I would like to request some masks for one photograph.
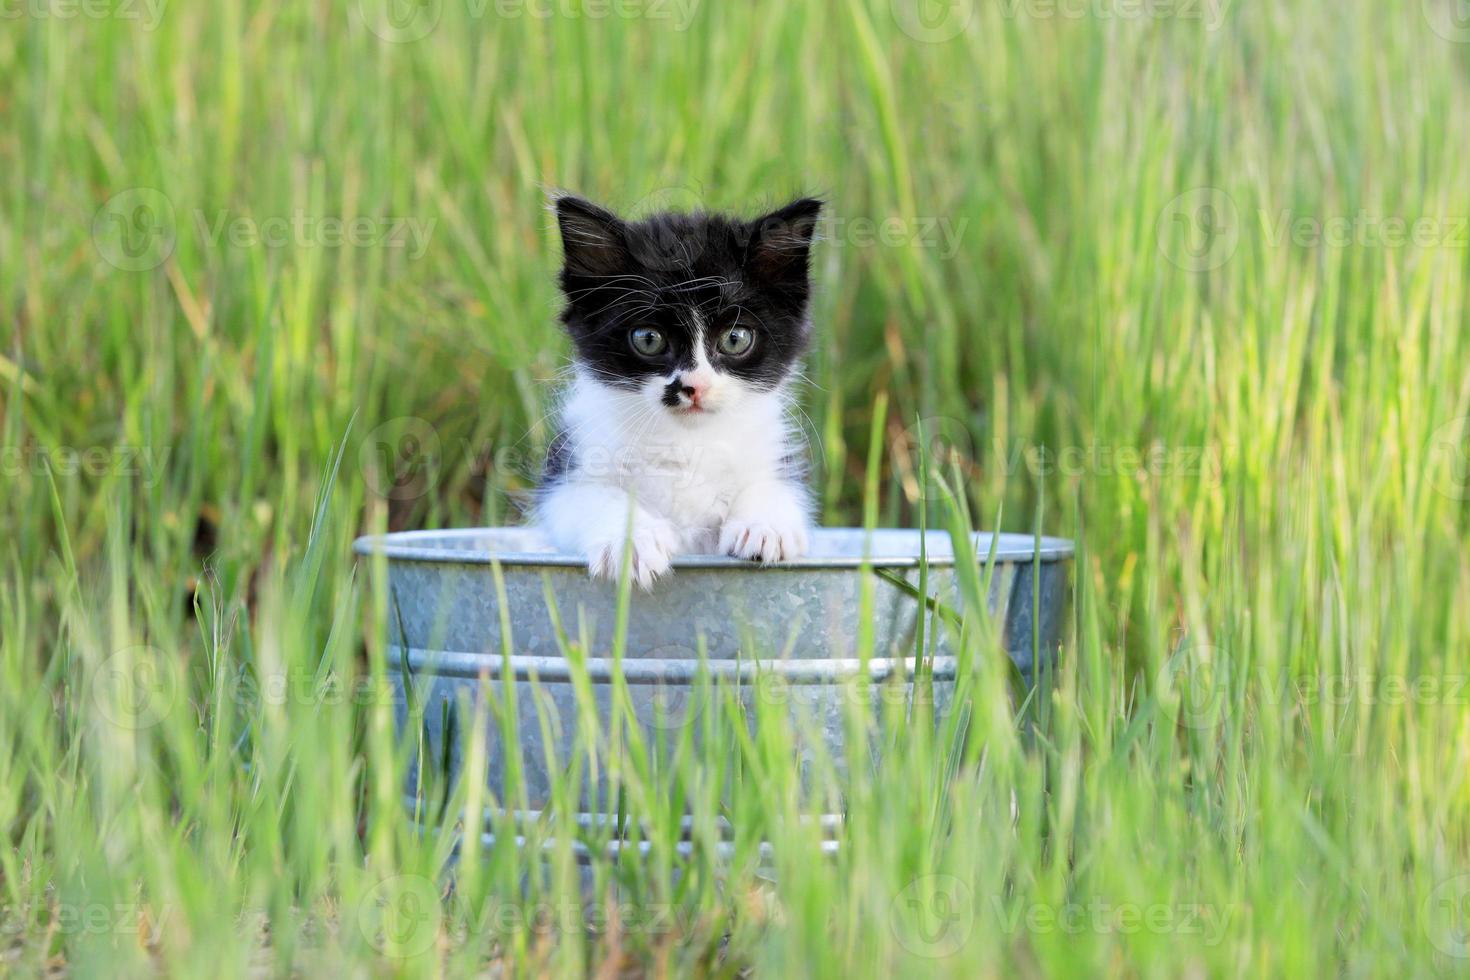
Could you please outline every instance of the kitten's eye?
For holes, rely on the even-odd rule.
[[[752,348],[755,338],[754,333],[750,328],[735,326],[725,331],[718,343],[718,348],[721,353],[732,357],[736,357],[746,354]]]
[[[662,333],[656,329],[649,327],[640,327],[630,332],[630,342],[635,352],[646,357],[653,357],[662,353],[667,348],[667,343]]]

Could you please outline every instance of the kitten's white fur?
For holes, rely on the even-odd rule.
[[[811,503],[807,491],[788,469],[797,431],[788,417],[789,392],[784,384],[773,391],[758,390],[733,377],[713,371],[701,353],[694,369],[652,379],[635,392],[604,384],[580,367],[562,410],[563,431],[569,436],[572,464],[564,476],[542,492],[537,503],[537,520],[558,550],[586,555],[592,576],[615,579],[622,570],[625,547],[630,548],[630,576],[646,590],[666,571],[677,553],[722,553],[767,562],[792,559],[805,553]],[[702,412],[674,410],[661,402],[666,385],[674,379],[703,388]]]

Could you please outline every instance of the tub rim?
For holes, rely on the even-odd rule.
[[[367,558],[381,554],[390,561],[431,564],[524,566],[550,568],[584,568],[588,559],[575,553],[540,551],[498,551],[473,547],[452,547],[457,542],[500,532],[524,533],[535,529],[524,525],[404,531],[359,536],[353,543],[353,553]],[[746,559],[720,555],[679,555],[672,560],[673,569],[741,571],[793,569],[798,570],[918,567],[921,559],[917,554],[869,556],[810,555],[788,561],[757,565]],[[972,532],[971,540],[982,565],[988,558],[992,538],[997,538],[995,563],[1068,561],[1075,556],[1075,546],[1072,540],[1048,536],[1038,538],[1034,534],[1006,532]],[[867,533],[862,527],[821,527],[813,529],[813,537],[832,534],[863,535]],[[927,557],[929,567],[951,567],[956,563],[953,554],[932,554]],[[876,528],[875,534],[895,533],[913,535],[917,543],[918,528]],[[928,536],[941,536],[948,545],[948,531],[929,528]],[[423,544],[435,540],[446,540],[451,546]]]

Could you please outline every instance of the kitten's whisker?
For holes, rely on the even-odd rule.
[[[651,419],[660,406],[640,406],[638,413],[621,421],[599,448],[611,450],[619,449],[630,440],[625,438],[628,429],[646,419]],[[599,418],[592,418],[569,430],[564,430],[575,447],[578,437],[591,427],[602,424],[604,420]],[[607,445],[613,442],[617,445]]]
[[[813,442],[814,442],[820,455],[825,459],[825,447],[820,433],[815,422],[805,410],[801,408],[799,404],[793,403],[790,407],[805,420],[805,426],[798,422],[798,432],[809,451]]]
[[[705,276],[684,281],[664,288],[668,292],[685,292],[695,290],[707,285],[728,285],[731,281],[727,277],[719,276]]]
[[[608,285],[597,285],[574,290],[565,291],[565,295],[570,299],[578,298],[584,295],[598,292],[609,291],[620,288]],[[655,289],[639,288],[621,288],[622,293],[630,297],[648,297],[652,300],[657,300]]]
[[[590,314],[594,317],[619,307],[628,306],[638,311],[644,311],[654,309],[653,304],[646,302],[640,302],[637,297],[614,300]]]
[[[828,389],[815,382],[808,374],[794,367],[791,371],[791,377],[801,381],[814,390],[824,393],[828,393]]]
[[[622,314],[621,314],[609,322],[608,329],[615,328],[643,313],[650,309],[645,307]]]

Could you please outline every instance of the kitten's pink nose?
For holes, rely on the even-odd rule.
[[[700,409],[704,407],[704,402],[709,392],[712,379],[706,370],[693,370],[680,375],[678,379],[681,393],[689,399],[691,408]]]

